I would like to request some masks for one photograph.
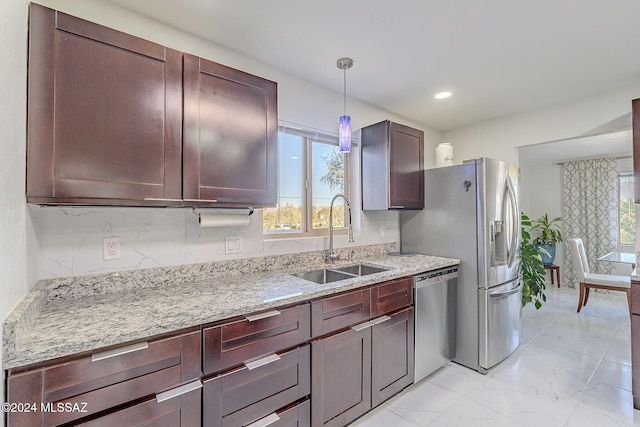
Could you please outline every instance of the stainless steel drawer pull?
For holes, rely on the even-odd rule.
[[[263,319],[279,315],[281,314],[281,312],[277,310],[272,310],[270,311],[264,312],[245,316],[245,319],[251,322],[254,321]]]
[[[368,321],[351,327],[352,330],[356,331],[360,331],[368,328],[373,326],[374,325],[374,321]]]
[[[134,344],[127,346],[118,348],[98,353],[92,355],[92,362],[94,362],[110,358],[119,356],[137,351],[143,350],[148,348],[148,342],[143,342],[141,343]]]
[[[272,354],[256,360],[244,362],[245,366],[250,370],[272,363],[281,359],[280,358],[277,354]]]
[[[265,427],[281,419],[280,418],[276,413],[275,413],[273,413],[248,425],[245,427]]]
[[[385,315],[383,316],[382,316],[373,320],[373,325],[376,325],[387,321],[391,319],[391,317],[386,315]]]
[[[391,209],[404,209],[404,206],[390,206]]]
[[[218,200],[216,199],[182,199],[186,202],[205,202],[218,203]]]
[[[145,200],[143,201],[158,201],[177,202],[181,202],[184,200],[182,199],[164,198],[158,198],[148,197],[143,199]]]
[[[161,393],[156,394],[156,400],[158,404],[162,402],[182,395],[198,389],[202,387],[202,382],[198,380],[192,382]]]

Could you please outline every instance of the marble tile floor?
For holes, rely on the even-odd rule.
[[[630,323],[625,294],[618,292],[607,294],[591,293],[588,305],[576,314],[578,295],[575,289],[564,287],[560,289],[547,285],[547,302],[539,311],[531,306],[524,308],[521,345],[512,355],[485,375],[453,363],[448,364],[422,381],[411,386],[370,413],[351,424],[350,427],[391,427],[439,426],[461,427],[476,426],[573,427],[640,426],[640,411],[633,409],[631,387]]]

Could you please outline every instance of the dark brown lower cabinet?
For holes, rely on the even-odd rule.
[[[9,403],[20,405],[28,402],[34,404],[36,410],[7,413],[7,426],[22,427],[72,425],[89,422],[85,425],[145,425],[149,422],[165,418],[180,421],[171,425],[179,426],[199,426],[200,403],[201,349],[200,329],[175,336],[147,342],[138,342],[75,358],[70,358],[50,366],[22,371],[18,369],[8,371],[7,386],[7,398]],[[106,420],[127,419],[126,424]],[[195,391],[182,393],[191,389]]]
[[[357,325],[346,330],[312,342],[312,426],[342,427],[352,421],[409,385],[413,382],[413,353],[414,335],[413,308],[409,307]]]
[[[633,404],[635,409],[640,409],[640,281],[632,280],[631,285],[631,351],[632,373],[632,384]]]
[[[185,427],[197,427],[201,425],[201,388],[198,387],[184,394],[160,401],[156,398],[151,399],[103,416],[73,425],[88,427],[139,426],[170,427],[180,426]]]
[[[414,374],[414,309],[410,307],[389,316],[389,320],[372,326],[372,407],[376,406],[398,393],[413,382]]]
[[[224,427],[280,425],[287,426],[298,425],[294,422],[284,422],[278,413],[284,408],[308,396],[310,392],[310,359],[309,344],[281,353],[270,354],[248,362],[243,366],[216,375],[203,381],[203,426],[212,427]],[[308,418],[308,416],[289,413],[284,419]]]

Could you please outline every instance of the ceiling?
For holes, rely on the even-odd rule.
[[[336,66],[336,59],[346,56],[353,58],[355,66],[347,72],[348,95],[356,99],[439,130],[445,130],[598,93],[640,82],[640,55],[637,48],[640,37],[640,0],[395,0],[135,0],[108,0],[120,5],[253,58],[337,92],[343,91],[343,74]],[[448,100],[434,100],[434,94],[445,90],[454,92]]]
[[[632,131],[628,129],[610,133],[580,137],[531,145],[519,148],[519,165],[528,164],[534,165],[539,164],[560,164],[565,162],[590,158],[613,157],[629,157],[632,153]]]

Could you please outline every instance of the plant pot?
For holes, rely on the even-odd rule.
[[[549,265],[553,264],[554,258],[555,260],[556,246],[555,245],[543,244],[535,244],[536,248],[540,254],[544,265]],[[545,249],[547,253],[540,251],[541,247]]]

